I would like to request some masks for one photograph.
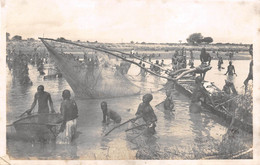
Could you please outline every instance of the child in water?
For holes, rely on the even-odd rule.
[[[103,101],[101,104],[101,108],[103,113],[103,121],[101,122],[109,124],[110,123],[110,119],[114,121],[114,123],[120,123],[121,121],[121,116],[116,112],[107,108],[107,102]]]

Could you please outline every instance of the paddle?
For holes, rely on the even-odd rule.
[[[239,95],[235,96],[232,98],[228,100],[217,105],[214,107],[216,108],[222,105],[223,105],[228,102],[238,97],[238,96]]]
[[[115,129],[131,121],[136,120],[142,117],[143,116],[139,116],[128,120],[121,124],[116,126],[106,133],[104,136],[106,136],[110,133]]]
[[[125,130],[125,132],[138,128],[143,126],[147,126],[152,124],[153,123],[157,121],[158,120],[154,120],[149,123],[142,124],[131,128]]]
[[[149,124],[142,124],[137,126],[136,126],[125,130],[125,132],[135,129],[136,129],[143,126],[147,126]]]
[[[26,113],[27,113],[28,110],[31,110],[29,109],[24,112],[19,116],[17,117],[21,117]]]

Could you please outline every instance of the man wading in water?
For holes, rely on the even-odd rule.
[[[170,111],[174,111],[174,103],[171,96],[171,91],[166,91],[166,96],[167,96],[164,102],[164,109]]]
[[[206,64],[209,66],[211,62],[211,57],[209,53],[207,53],[205,48],[202,48],[200,56],[200,60],[202,64]],[[208,64],[207,63],[208,61]]]
[[[57,143],[62,144],[69,144],[71,143],[73,138],[76,134],[77,125],[78,111],[77,105],[75,101],[70,99],[71,95],[69,90],[64,90],[62,94],[63,101],[62,102],[60,108],[61,113],[63,117],[63,121],[61,126],[60,129],[60,133],[57,138]]]
[[[30,109],[25,112],[29,115],[30,115],[32,110],[33,110],[38,100],[38,113],[42,114],[43,113],[49,113],[49,109],[48,102],[49,102],[51,108],[51,112],[54,113],[55,113],[55,111],[53,107],[53,103],[51,97],[51,95],[47,92],[44,91],[44,87],[43,85],[40,85],[37,87],[37,91],[34,97],[34,100],[32,104]]]
[[[152,94],[146,94],[145,96],[144,94],[142,101],[143,99],[143,102],[139,104],[138,109],[135,115],[138,117],[142,117],[144,121],[145,121],[148,126],[148,133],[153,134],[155,134],[155,129],[156,125],[155,123],[157,120],[157,118],[152,107],[151,108],[150,102],[153,98]]]
[[[201,110],[201,98],[204,98],[204,102],[206,98],[208,98],[213,106],[215,106],[215,105],[207,90],[204,88],[203,83],[202,84],[203,78],[200,76],[199,76],[195,78],[195,83],[196,85],[195,90],[194,90],[192,95],[190,107],[189,106],[190,112],[195,113],[199,113]]]
[[[110,119],[114,121],[115,123],[119,123],[121,122],[121,118],[120,115],[116,112],[107,108],[107,102],[103,101],[101,104],[101,108],[103,113],[103,121],[101,122],[109,124],[110,123]]]
[[[245,89],[245,93],[247,90],[248,82],[249,80],[253,80],[253,45],[250,45],[249,52],[251,56],[251,60],[249,69],[249,73],[245,81],[244,80]]]
[[[227,69],[227,71],[224,75],[228,74],[228,76],[233,76],[234,74],[237,75],[235,72],[235,68],[233,64],[232,66],[232,62],[230,60],[229,65]]]

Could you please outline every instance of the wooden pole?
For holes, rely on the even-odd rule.
[[[104,136],[106,136],[114,130],[119,127],[131,121],[136,120],[142,117],[143,116],[139,116],[128,120],[121,124],[116,126],[106,133]]]

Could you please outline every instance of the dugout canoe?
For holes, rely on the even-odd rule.
[[[210,112],[224,119],[227,124],[230,124],[232,120],[232,115],[228,110],[227,104],[222,105],[217,108],[213,106],[206,100],[201,102],[202,106],[206,109],[212,111]],[[185,80],[181,81],[175,82],[175,86],[176,90],[177,90],[185,95],[190,98],[191,98],[193,91],[193,90],[195,87],[195,81],[193,80],[186,81]],[[235,118],[234,121],[233,126],[234,126],[243,130],[249,133],[253,133],[253,125],[249,123],[244,122],[237,118]],[[211,96],[214,93],[221,93],[221,90],[216,86],[212,82],[204,81],[204,86]],[[216,101],[212,96],[214,103]],[[227,101],[228,99],[224,100]]]
[[[34,114],[29,116],[23,117],[19,119],[12,123],[12,126],[14,126],[16,133],[17,136],[28,140],[29,139],[39,140],[40,139],[48,140],[55,139],[58,135],[61,124],[62,116],[61,114]]]

